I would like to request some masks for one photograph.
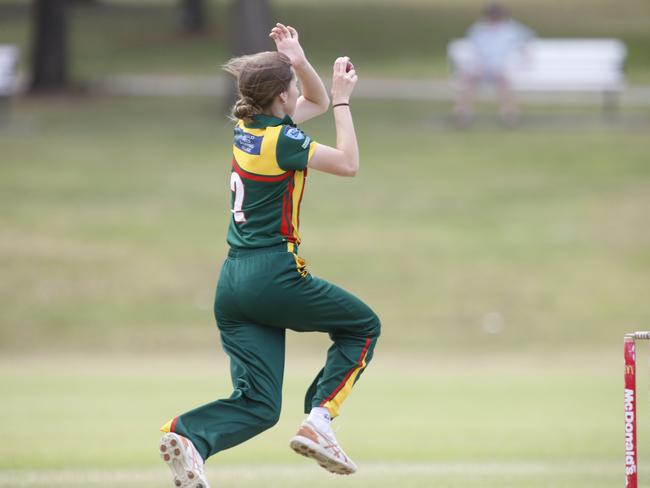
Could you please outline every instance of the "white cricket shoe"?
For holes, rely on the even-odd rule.
[[[174,485],[178,488],[210,488],[206,480],[203,469],[204,462],[200,455],[191,441],[184,437],[174,433],[167,433],[161,438],[159,447],[160,455],[163,460],[170,468],[174,477]]]
[[[301,425],[295,436],[291,439],[290,444],[291,449],[301,455],[315,459],[321,467],[332,473],[344,475],[354,474],[357,470],[357,466],[344,452],[339,445],[332,431],[326,432],[320,430],[312,423],[306,420]]]

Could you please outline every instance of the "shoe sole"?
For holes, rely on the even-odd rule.
[[[320,446],[309,439],[299,436],[295,436],[290,442],[291,449],[303,456],[314,459],[321,467],[332,473],[340,475],[350,475],[355,473],[356,469],[330,457],[323,450]]]
[[[180,440],[176,434],[168,433],[163,436],[160,441],[159,448],[161,458],[170,468],[174,477],[174,485],[178,488],[210,488],[206,480],[204,479],[202,474],[186,464],[183,452],[183,447]]]

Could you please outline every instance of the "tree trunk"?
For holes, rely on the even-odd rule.
[[[234,56],[249,54],[272,49],[274,45],[268,35],[273,25],[270,6],[268,0],[233,0],[231,6],[230,37],[231,51]],[[227,97],[225,111],[229,112],[237,97],[237,88],[234,80],[230,83]]]
[[[67,19],[68,9],[67,0],[34,0],[33,7],[32,50],[32,70],[31,91],[57,91],[66,88],[68,81],[67,25]]]
[[[180,9],[180,28],[183,33],[197,33],[201,32],[205,29],[206,23],[205,4],[204,0],[181,0]]]
[[[235,56],[249,54],[272,49],[272,43],[268,35],[272,27],[272,20],[270,8],[268,0],[233,0],[231,21],[230,25],[232,26],[231,37],[232,51]]]

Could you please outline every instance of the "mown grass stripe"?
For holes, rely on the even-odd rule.
[[[465,478],[488,477],[551,477],[569,475],[589,475],[593,476],[611,474],[620,468],[621,462],[605,462],[552,463],[538,462],[505,462],[413,463],[405,462],[383,463],[360,463],[360,470],[354,479],[380,479],[386,476],[419,477],[430,477],[461,476]],[[162,483],[169,480],[169,474],[163,465],[158,468],[122,469],[91,469],[33,470],[10,471],[0,472],[0,487],[53,486],[88,485],[108,483],[120,484],[125,483]],[[265,479],[304,479],[315,478],[322,474],[318,468],[311,464],[253,464],[243,464],[226,466],[211,466],[206,470],[209,477],[217,481]]]

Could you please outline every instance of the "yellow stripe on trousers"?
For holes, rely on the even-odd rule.
[[[352,371],[342,387],[332,398],[327,400],[320,405],[327,408],[332,418],[338,417],[340,407],[350,392],[359,374],[366,366],[366,359],[371,340],[372,339],[367,339],[362,355],[358,364]]]

